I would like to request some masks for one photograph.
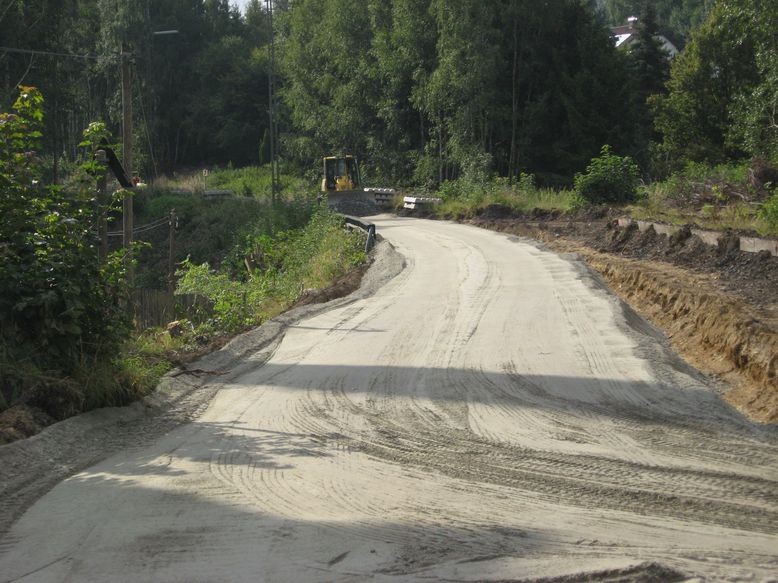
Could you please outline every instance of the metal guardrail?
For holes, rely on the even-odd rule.
[[[367,238],[365,246],[365,253],[369,252],[374,247],[376,238],[376,227],[374,223],[362,220],[361,218],[349,215],[341,215],[345,220],[347,227],[360,229],[367,234]]]

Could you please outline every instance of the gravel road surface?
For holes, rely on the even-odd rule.
[[[577,581],[587,576],[606,581],[742,580],[778,581],[778,432],[751,424],[721,401],[718,388],[676,358],[663,337],[621,303],[578,260],[548,252],[526,240],[450,223],[383,216],[375,218],[379,232],[405,259],[405,268],[370,297],[357,298],[289,325],[282,340],[245,357],[239,367],[210,383],[211,403],[197,418],[141,445],[129,447],[63,481],[29,508],[0,541],[0,581],[251,581]]]

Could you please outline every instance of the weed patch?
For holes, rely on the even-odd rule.
[[[488,207],[498,205],[516,213],[526,212],[535,209],[569,211],[581,206],[580,198],[575,192],[568,190],[557,190],[536,187],[534,176],[523,174],[517,181],[511,182],[504,178],[497,178],[480,182],[464,179],[445,182],[437,193],[444,201],[436,208],[436,214],[442,217],[461,219],[472,218]]]

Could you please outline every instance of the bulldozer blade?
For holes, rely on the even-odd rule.
[[[333,191],[326,193],[327,202],[330,207],[336,207],[342,204],[355,203],[366,203],[375,204],[375,197],[374,193],[360,190],[352,190],[350,191]]]

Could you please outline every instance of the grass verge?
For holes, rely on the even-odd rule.
[[[503,178],[496,178],[483,182],[478,182],[462,179],[445,182],[436,194],[444,201],[435,210],[436,215],[445,218],[465,219],[474,217],[490,206],[498,205],[514,212],[525,212],[535,209],[569,211],[581,206],[581,198],[573,190],[556,190],[548,188],[540,188],[535,185],[534,177],[522,174],[518,181],[511,182]]]
[[[208,263],[196,264],[190,261],[184,262],[179,274],[177,293],[193,294],[208,299],[213,309],[207,314],[193,313],[191,319],[179,321],[171,330],[154,329],[146,330],[128,343],[120,360],[120,365],[124,381],[134,395],[141,396],[153,390],[161,377],[172,367],[192,360],[224,344],[228,338],[278,315],[288,309],[304,296],[328,287],[368,260],[364,250],[364,237],[361,233],[345,231],[341,217],[321,208],[311,218],[304,228],[281,231],[269,237],[259,225],[255,232],[247,235],[231,252],[232,258],[243,257],[244,272],[236,271],[236,262],[225,262],[219,269],[212,269]]]
[[[666,180],[643,186],[641,200],[625,209],[634,219],[653,220],[679,225],[694,224],[705,229],[755,232],[763,236],[778,236],[778,195],[775,190],[775,179],[778,175],[778,171],[763,161],[756,160],[749,162],[732,163],[713,166],[692,163]]]

